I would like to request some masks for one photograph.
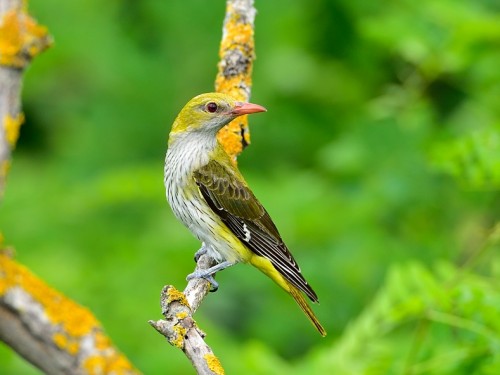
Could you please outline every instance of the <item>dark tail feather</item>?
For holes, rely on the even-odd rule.
[[[300,290],[293,285],[287,281],[290,291],[290,293],[295,300],[299,306],[309,319],[321,335],[324,337],[327,333],[320,323],[312,310],[303,296]]]

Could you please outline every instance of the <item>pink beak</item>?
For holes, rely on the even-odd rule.
[[[265,112],[268,110],[267,109],[259,105],[251,103],[236,102],[234,107],[231,113],[240,116],[238,115],[253,114],[251,113]]]

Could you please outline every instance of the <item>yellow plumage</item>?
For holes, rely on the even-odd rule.
[[[249,262],[269,277],[292,296],[311,322],[322,336],[326,336],[326,332],[303,296],[302,292],[289,282],[276,270],[268,259],[254,255]]]
[[[268,276],[292,296],[322,336],[327,334],[305,300],[303,292],[314,302],[318,301],[317,296],[302,275],[300,269],[283,241],[278,231],[267,212],[253,194],[242,176],[216,139],[217,131],[239,115],[265,111],[263,107],[249,103],[241,103],[224,94],[209,93],[195,97],[182,109],[173,124],[169,139],[169,145],[165,165],[165,183],[168,200],[176,217],[203,243],[203,250],[209,253],[219,264],[208,270],[198,273],[193,273],[188,277],[202,277],[217,285],[211,274],[239,262],[250,263]]]

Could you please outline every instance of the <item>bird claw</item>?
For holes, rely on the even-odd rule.
[[[219,284],[216,282],[214,277],[212,273],[210,273],[204,272],[208,270],[198,270],[188,275],[186,278],[187,281],[197,278],[201,278],[209,282],[211,286],[210,287],[210,292],[215,292],[219,289]]]
[[[208,250],[204,243],[203,243],[201,248],[195,253],[194,258],[194,262],[195,260],[196,264],[201,256],[206,254]]]
[[[186,280],[190,280],[196,278],[202,278],[209,282],[211,286],[210,292],[214,292],[218,290],[219,284],[215,281],[214,277],[215,273],[231,266],[235,264],[235,262],[227,261],[218,264],[208,269],[204,269],[196,270],[192,273],[187,276]],[[202,247],[200,251],[204,248]]]

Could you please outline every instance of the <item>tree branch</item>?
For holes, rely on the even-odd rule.
[[[152,326],[168,340],[170,344],[182,350],[192,363],[198,374],[208,375],[223,374],[224,370],[211,349],[204,341],[205,333],[198,328],[192,316],[198,308],[210,289],[210,285],[207,281],[200,279],[191,279],[182,293],[170,285],[163,287],[161,298],[161,307],[165,320],[149,321]],[[226,0],[226,14],[223,27],[223,33],[219,52],[220,58],[215,85],[216,91],[229,94],[241,101],[248,101],[250,97],[252,68],[255,57],[254,50],[254,22],[256,11],[253,5],[253,0]],[[226,151],[234,160],[250,142],[247,116],[241,116],[230,123],[219,132],[218,139],[223,145]],[[207,269],[214,265],[215,261],[207,255],[203,255],[198,259],[196,270],[202,270]]]
[[[32,364],[48,374],[138,374],[126,358],[116,349],[105,335],[101,326],[88,310],[72,301],[48,286],[25,268],[11,259],[12,251],[2,250],[3,239],[0,233],[0,339]],[[21,109],[20,97],[22,84],[22,73],[32,59],[51,45],[51,38],[45,27],[39,25],[25,12],[26,6],[23,0],[0,0],[0,195],[0,200],[3,195],[12,152],[18,139],[20,127],[24,119]]]
[[[20,98],[23,70],[29,63],[31,59],[47,48],[52,43],[45,27],[38,25],[23,9],[23,2],[19,0],[0,0],[0,125],[0,181],[0,199],[2,198],[5,187],[5,182],[10,164],[10,156],[19,136],[19,129],[24,120],[24,116],[21,112]]]
[[[218,67],[218,72],[215,82],[216,91],[228,94],[241,101],[249,101],[251,92],[253,63],[255,59],[254,46],[254,22],[256,11],[253,5],[254,0],[227,0],[226,13],[223,29],[223,33],[219,52],[220,60]],[[227,153],[235,159],[250,142],[250,136],[248,130],[248,115],[238,117],[220,131],[217,138],[223,145]]]
[[[85,308],[68,299],[63,295],[48,286],[24,267],[12,260],[10,252],[3,249],[0,253],[0,339],[35,366],[48,374],[139,374],[128,361],[113,345],[94,316]]]
[[[148,322],[161,334],[166,337],[170,344],[182,350],[191,362],[198,374],[208,375],[217,374],[219,375],[225,373],[219,361],[211,349],[204,341],[205,333],[198,328],[192,316],[210,290],[210,285],[205,279],[191,279],[183,292],[178,291],[174,286],[168,285],[163,288],[161,295],[161,307],[165,320],[151,321]],[[207,255],[203,255],[198,259],[196,270],[207,269],[215,263],[214,260]]]

